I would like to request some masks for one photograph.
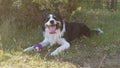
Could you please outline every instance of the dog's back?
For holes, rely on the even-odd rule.
[[[85,24],[81,23],[71,22],[73,23],[66,23],[66,31],[64,35],[64,37],[65,37],[67,41],[71,41],[77,38],[80,38],[81,36],[85,36],[89,37],[91,35],[91,31]]]
[[[92,30],[87,26],[83,23],[79,23],[73,22],[69,23],[65,22],[66,27],[66,31],[64,35],[65,39],[69,42],[77,38],[79,38],[83,36],[90,37],[95,34],[99,34],[104,32],[103,31],[99,29],[96,29]]]

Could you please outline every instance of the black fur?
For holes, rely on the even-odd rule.
[[[90,37],[91,35],[91,31],[86,25],[82,23],[78,23],[74,22],[70,23],[65,22],[66,33],[65,31],[64,35],[65,39],[69,42],[77,38],[80,38],[82,36]]]
[[[79,38],[83,36],[89,37],[94,34],[98,34],[100,32],[97,30],[92,30],[89,28],[88,27],[88,26],[83,23],[72,22],[70,23],[63,21],[62,17],[58,14],[52,14],[54,15],[56,20],[61,22],[61,27],[60,25],[61,32],[63,30],[63,26],[65,23],[65,28],[66,30],[63,36],[61,37],[63,37],[69,42],[73,41],[74,39]],[[44,29],[45,29],[44,25],[43,28]],[[46,19],[47,19],[47,18],[46,17]]]

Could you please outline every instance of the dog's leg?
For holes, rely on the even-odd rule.
[[[58,55],[61,51],[65,51],[64,50],[69,48],[70,46],[69,42],[68,42],[64,39],[60,40],[62,41],[61,44],[61,46],[56,49],[56,50],[51,53],[51,56],[55,56]]]
[[[49,43],[46,39],[44,40],[38,44],[42,45],[40,46],[43,47],[49,45]],[[24,52],[26,52],[34,50],[34,46],[30,47],[29,47],[25,49],[24,48]]]

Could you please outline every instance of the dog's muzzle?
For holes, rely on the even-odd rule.
[[[56,32],[56,25],[47,25],[48,28],[50,32],[48,33],[52,34],[55,34]]]
[[[50,34],[55,34],[57,29],[61,27],[59,26],[61,26],[59,21],[56,21],[52,20],[51,19],[50,24],[46,24],[47,29],[48,27],[49,33]]]

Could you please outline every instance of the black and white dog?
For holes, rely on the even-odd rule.
[[[61,46],[59,47],[51,53],[52,56],[56,56],[57,55],[62,51],[64,51],[64,50],[69,48],[70,46],[70,42],[75,39],[78,38],[80,38],[82,36],[90,37],[93,33],[99,34],[103,33],[103,31],[99,29],[95,30],[93,30],[89,29],[86,25],[82,23],[78,23],[74,22],[70,23],[65,22],[59,15],[50,14],[44,19],[46,19],[44,25],[43,30],[44,28],[43,32],[44,40],[41,42],[32,46],[33,47],[29,47],[24,50],[25,52],[27,51],[36,50],[34,49],[38,50],[42,49],[41,48],[49,45],[52,46],[57,43],[57,44]]]

